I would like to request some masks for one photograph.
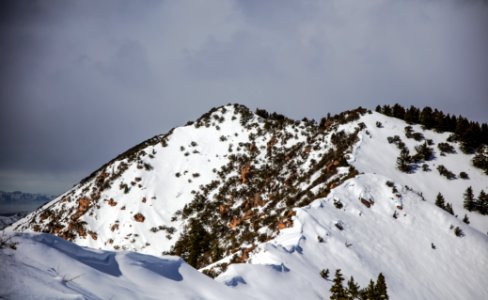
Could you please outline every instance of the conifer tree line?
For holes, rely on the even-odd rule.
[[[330,300],[352,300],[356,299],[361,300],[384,300],[389,299],[387,291],[387,287],[385,278],[382,273],[379,274],[376,281],[370,280],[368,286],[362,289],[354,279],[352,275],[345,285],[344,284],[345,279],[340,269],[337,269],[333,280],[333,284],[330,289]],[[321,272],[321,276],[328,280],[328,276],[329,272],[327,268],[327,270]]]
[[[458,117],[448,114],[447,115],[440,111],[427,106],[421,110],[413,106],[407,109],[398,104],[396,104],[391,107],[387,105],[376,107],[376,111],[391,117],[399,118],[411,124],[419,124],[424,126],[428,129],[433,129],[440,132],[452,132],[456,134],[456,138],[463,144],[463,151],[473,151],[483,144],[488,145],[488,124],[484,123],[480,124],[477,122],[470,121],[464,117],[460,116]]]
[[[469,154],[477,152],[473,160],[473,165],[484,170],[488,175],[488,145],[488,124],[470,121],[466,118],[461,116],[447,115],[440,111],[427,106],[422,109],[411,106],[407,109],[398,104],[391,106],[387,105],[381,106],[378,105],[375,110],[380,113],[403,120],[410,124],[418,124],[422,125],[427,129],[432,129],[441,132],[453,132],[449,141],[459,141],[461,145],[461,151]]]
[[[481,190],[477,198],[474,197],[474,195],[472,187],[471,186],[466,189],[466,190],[464,194],[464,208],[471,212],[472,211],[476,211],[483,215],[487,215],[488,213],[488,194],[486,194],[484,190]]]

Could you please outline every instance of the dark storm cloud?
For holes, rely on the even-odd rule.
[[[213,106],[234,102],[281,112],[295,118],[308,117],[319,118],[329,112],[337,112],[359,106],[373,107],[377,104],[399,102],[405,105],[428,105],[485,122],[488,111],[488,70],[486,29],[488,25],[488,7],[485,1],[428,0],[362,1],[343,0],[315,1],[145,1],[144,5],[130,1],[75,2],[61,1],[3,1],[0,8],[0,139],[0,189],[59,193],[114,156],[138,142],[195,118]]]

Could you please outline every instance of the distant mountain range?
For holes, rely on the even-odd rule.
[[[55,198],[55,196],[48,195],[42,194],[29,193],[19,192],[21,191],[8,192],[0,191],[0,215],[10,214],[14,214],[20,212],[29,212],[46,203]]]
[[[385,299],[383,292],[384,278],[391,299],[487,299],[488,291],[485,278],[488,261],[488,197],[486,126],[442,114],[438,111],[380,107],[376,111],[360,108],[319,120],[295,120],[259,109],[253,112],[243,105],[234,104],[215,108],[193,121],[136,145],[99,168],[70,190],[24,217],[6,229],[19,249],[1,251],[9,260],[7,274],[0,279],[9,283],[3,292],[15,298],[61,298],[65,295],[93,298],[124,298],[243,299],[342,299],[345,292],[352,299]],[[342,289],[339,268],[347,280],[352,276],[363,289],[354,297],[354,282]],[[16,282],[36,282],[27,287]]]

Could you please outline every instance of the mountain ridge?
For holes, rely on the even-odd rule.
[[[464,141],[457,142],[447,133],[439,133],[402,120],[360,108],[322,119],[319,123],[306,119],[297,121],[259,109],[254,113],[244,106],[235,104],[214,108],[195,121],[145,141],[122,153],[84,179],[72,189],[13,225],[8,230],[53,233],[82,246],[114,251],[127,250],[158,256],[169,254],[181,256],[186,262],[219,281],[247,295],[259,294],[266,298],[301,296],[292,292],[289,286],[312,287],[305,294],[309,299],[324,293],[328,284],[319,275],[321,268],[343,269],[347,275],[354,275],[363,286],[380,272],[384,272],[392,294],[400,299],[408,298],[408,285],[417,287],[416,298],[434,298],[435,292],[447,299],[477,298],[488,293],[476,276],[482,276],[488,257],[482,250],[487,244],[488,221],[480,212],[465,210],[463,195],[470,185],[482,204],[482,190],[488,190],[487,176],[471,162],[476,156],[485,159],[482,148],[476,153],[464,153]],[[428,289],[406,271],[412,269],[413,274],[425,273],[426,280],[432,285],[436,274],[422,269],[422,263],[431,264],[440,270],[445,282]],[[279,290],[266,291],[260,280],[272,284],[277,275],[286,279]],[[442,193],[452,213],[435,205],[436,195]],[[411,249],[410,255],[402,249],[417,241],[416,234],[422,242]],[[463,276],[471,278],[471,286],[459,283]],[[403,267],[387,267],[392,258]],[[382,251],[390,252],[388,256],[375,258]],[[459,257],[456,253],[470,253],[469,257]],[[357,228],[373,228],[363,233]],[[406,164],[408,168],[401,171],[400,164]],[[464,276],[450,275],[455,270]],[[457,249],[455,253],[448,252],[450,247]],[[387,235],[392,241],[379,238]],[[263,270],[259,265],[272,267]],[[443,267],[450,262],[451,268]]]

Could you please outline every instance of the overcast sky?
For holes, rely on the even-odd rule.
[[[0,190],[16,190],[56,194],[64,191],[105,162],[137,143],[194,119],[214,106],[236,101],[252,108],[260,107],[296,118],[308,117],[318,119],[329,112],[334,113],[359,106],[373,108],[378,104],[428,105],[452,114],[461,114],[477,121],[486,122],[488,114],[488,3],[480,0],[367,0],[266,1],[260,0],[224,1],[12,1],[0,3]]]

